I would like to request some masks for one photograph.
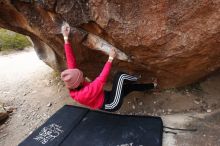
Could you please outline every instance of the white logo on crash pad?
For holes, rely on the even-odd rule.
[[[52,141],[62,133],[65,131],[62,130],[62,126],[60,126],[56,124],[50,124],[50,125],[43,128],[42,129],[39,133],[38,136],[34,137],[33,139],[43,144],[45,144],[51,141]]]

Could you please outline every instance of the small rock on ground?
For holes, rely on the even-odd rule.
[[[1,122],[7,118],[8,118],[8,115],[7,110],[6,112],[3,106],[3,103],[0,102],[0,122]]]

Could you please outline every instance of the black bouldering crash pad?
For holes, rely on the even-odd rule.
[[[162,141],[163,125],[162,121],[160,117],[143,116],[121,115],[97,111],[89,110],[90,109],[79,107],[66,105],[60,109],[41,126],[22,142],[18,146],[122,146],[162,146]]]

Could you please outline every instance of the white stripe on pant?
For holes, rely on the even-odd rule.
[[[112,103],[108,104],[105,105],[105,109],[114,109],[119,103],[121,97],[121,93],[123,85],[124,79],[126,79],[132,81],[137,81],[138,78],[136,77],[125,74],[121,74],[118,81],[117,86],[117,87],[114,99]]]

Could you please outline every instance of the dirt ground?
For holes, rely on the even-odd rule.
[[[0,146],[16,146],[39,126],[43,123],[54,113],[65,104],[71,104],[78,105],[69,96],[67,91],[60,80],[59,75],[41,61],[38,58],[32,48],[24,51],[15,53],[8,55],[0,55],[0,101],[5,103],[5,107],[14,109],[7,121],[4,124],[0,125]],[[180,128],[196,128],[197,132],[181,131],[174,131],[178,134],[168,133],[164,133],[163,144],[165,146],[220,146],[220,73],[216,73],[205,80],[199,83],[179,89],[172,89],[160,91],[143,93],[135,92],[132,93],[126,98],[120,111],[116,112],[118,114],[145,115],[149,115],[162,116],[165,126]]]

